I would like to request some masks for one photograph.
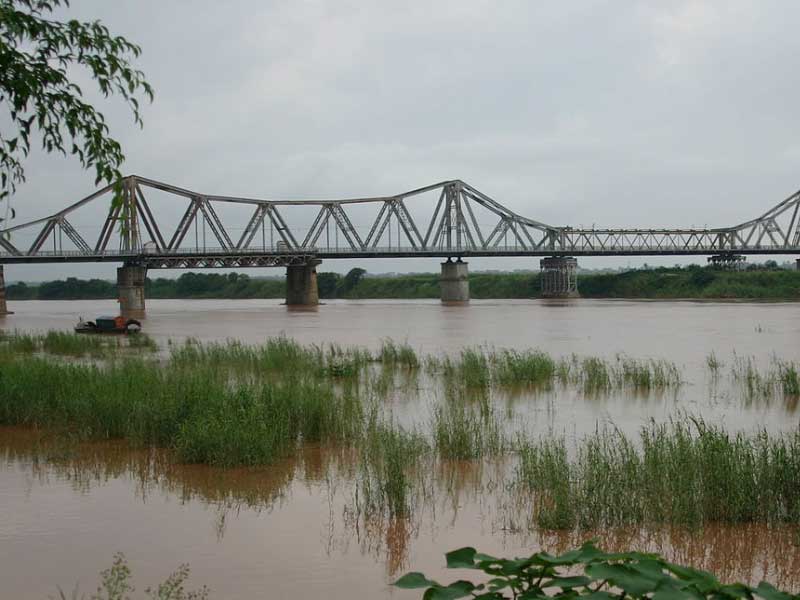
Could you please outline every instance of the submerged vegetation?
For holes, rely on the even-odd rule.
[[[800,523],[800,505],[793,495],[800,486],[800,430],[783,435],[732,433],[686,416],[664,425],[651,423],[634,439],[614,429],[604,429],[573,443],[555,434],[534,439],[522,423],[512,424],[496,398],[520,389],[547,390],[559,386],[591,396],[614,393],[654,394],[676,389],[683,384],[680,367],[667,361],[616,356],[611,358],[569,356],[557,358],[539,350],[517,351],[472,347],[457,355],[421,356],[407,344],[385,340],[377,352],[335,345],[305,346],[281,336],[254,347],[233,341],[203,344],[195,340],[170,344],[160,352],[142,352],[158,349],[149,338],[85,338],[54,332],[42,335],[4,334],[0,340],[0,424],[50,429],[77,440],[125,440],[137,446],[167,448],[175,460],[223,467],[272,465],[315,447],[335,450],[353,484],[355,511],[362,516],[405,518],[431,497],[435,479],[449,464],[496,462],[504,473],[501,487],[511,491],[517,516],[534,528],[585,529],[616,525],[734,523]],[[797,395],[798,367],[777,358],[765,372],[751,359],[733,357],[730,379],[744,387],[744,394]],[[428,411],[409,422],[393,414],[397,402],[423,385],[432,401]],[[722,364],[713,356],[706,361],[709,370],[718,377]]]

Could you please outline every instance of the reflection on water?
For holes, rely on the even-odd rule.
[[[355,455],[309,447],[296,458],[283,460],[268,468],[224,469],[174,463],[166,450],[132,449],[120,442],[77,444],[34,431],[0,428],[0,491],[9,489],[20,475],[27,481],[25,495],[3,497],[3,515],[0,519],[1,572],[38,576],[41,563],[29,564],[25,558],[33,554],[47,556],[48,548],[41,535],[52,537],[62,544],[88,536],[85,543],[101,546],[108,543],[101,532],[86,531],[87,521],[108,511],[119,516],[150,506],[161,510],[173,503],[182,509],[169,515],[177,521],[160,532],[136,520],[119,529],[117,543],[104,551],[123,550],[134,558],[143,552],[154,554],[163,570],[185,561],[195,567],[194,580],[226,591],[225,597],[246,597],[246,589],[256,589],[265,576],[263,570],[242,571],[233,566],[242,559],[241,552],[251,551],[250,538],[254,535],[281,557],[280,529],[289,528],[294,546],[313,556],[315,548],[324,550],[315,563],[327,585],[331,598],[346,597],[352,592],[347,580],[340,581],[325,569],[326,562],[357,571],[383,564],[365,590],[370,597],[387,593],[386,582],[405,570],[422,570],[436,577],[443,552],[468,543],[486,552],[521,555],[542,549],[560,553],[593,537],[611,551],[634,548],[662,553],[671,560],[713,571],[723,579],[757,582],[765,578],[787,589],[800,590],[800,540],[797,528],[744,524],[740,526],[707,525],[702,530],[618,528],[576,533],[520,529],[503,485],[504,461],[452,461],[439,463],[433,476],[437,486],[432,500],[409,519],[359,515],[354,502]],[[54,583],[69,585],[75,572],[100,570],[108,560],[87,565],[82,555],[59,554],[58,563],[70,575]],[[66,506],[73,503],[59,491],[66,485],[76,499],[90,508],[78,518],[51,502],[54,495]],[[206,581],[203,577],[210,544],[224,551],[210,553],[232,572],[221,569]],[[38,526],[32,531],[13,519],[18,510],[38,515]],[[214,535],[200,546],[194,542],[197,526]],[[180,547],[178,556],[157,551],[162,544]],[[137,527],[149,530],[145,539],[137,535]],[[107,495],[108,488],[117,488],[123,493]],[[309,578],[309,571],[299,571],[296,577]],[[52,585],[38,598],[54,591]],[[200,519],[189,517],[199,509]],[[293,575],[282,573],[289,582]]]

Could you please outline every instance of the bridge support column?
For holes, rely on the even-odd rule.
[[[117,269],[117,283],[119,298],[120,310],[123,315],[142,313],[145,311],[145,293],[146,267],[138,265],[129,265],[127,264]]]
[[[579,297],[577,282],[577,259],[572,257],[549,257],[540,260],[541,278],[541,295],[545,298],[568,298]]]
[[[319,304],[319,295],[318,291],[316,267],[322,262],[318,260],[314,260],[305,265],[287,266],[286,285],[286,306],[313,306]]]
[[[800,259],[796,259],[796,268],[799,272],[800,270]]]
[[[446,303],[453,302],[468,302],[470,298],[469,290],[468,269],[468,263],[464,262],[460,259],[454,262],[449,259],[445,262],[441,263],[440,287],[441,297],[441,301]]]
[[[13,312],[7,310],[6,291],[4,277],[4,269],[3,265],[0,265],[0,316],[9,315],[7,314],[13,314]]]

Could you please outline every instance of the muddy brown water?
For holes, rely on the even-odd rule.
[[[87,594],[95,589],[98,571],[110,565],[113,552],[125,552],[139,591],[163,579],[181,563],[190,563],[193,583],[209,585],[213,598],[395,597],[414,598],[421,594],[392,589],[387,583],[406,570],[419,570],[445,581],[457,576],[442,569],[444,552],[468,544],[493,554],[521,555],[543,548],[562,551],[593,535],[609,548],[635,547],[663,552],[675,560],[713,570],[726,579],[769,580],[800,592],[800,540],[795,529],[749,525],[646,531],[620,529],[577,534],[518,530],[506,510],[476,482],[475,465],[454,465],[437,501],[414,521],[364,522],[350,514],[351,480],[330,474],[326,449],[310,448],[301,456],[264,469],[218,469],[174,464],[165,452],[134,450],[121,443],[74,445],[44,433],[0,428],[0,598],[46,598],[76,585]],[[236,339],[255,344],[270,336],[285,335],[304,343],[333,343],[377,348],[384,337],[407,342],[424,353],[457,352],[466,345],[543,349],[555,356],[574,354],[610,357],[620,352],[636,358],[662,358],[678,363],[687,382],[676,394],[637,396],[625,393],[589,398],[567,389],[540,395],[518,394],[505,400],[532,428],[578,434],[610,422],[632,432],[650,417],[661,420],[684,410],[733,428],[767,427],[771,432],[799,426],[796,401],[745,402],[731,386],[710,386],[704,360],[712,350],[728,367],[734,352],[765,365],[774,357],[800,361],[800,304],[786,303],[631,302],[627,301],[474,301],[467,306],[445,306],[429,301],[333,301],[313,311],[292,311],[271,300],[225,301],[161,301],[149,301],[144,328],[163,345],[191,336],[206,341]],[[116,310],[114,301],[13,302],[14,314],[0,323],[3,328],[29,331],[70,328],[79,316],[89,318]],[[406,410],[411,415],[424,409],[425,399],[408,400]]]

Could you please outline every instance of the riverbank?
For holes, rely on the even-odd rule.
[[[640,269],[618,273],[588,273],[579,275],[579,290],[583,298],[661,299],[729,299],[800,300],[800,271],[781,269],[765,269],[742,271],[723,271],[706,267],[691,266],[683,268]],[[185,273],[176,279],[157,278],[147,280],[146,297],[153,299],[228,299],[283,298],[285,294],[285,282],[279,278],[253,278],[245,274]],[[385,276],[371,276],[362,269],[353,269],[346,275],[319,273],[318,278],[320,297],[324,299],[434,299],[440,297],[439,274],[432,273]],[[53,281],[36,284],[16,283],[7,286],[7,299],[12,300],[50,300],[113,299],[117,297],[116,283],[98,279],[85,280],[69,278],[63,281]],[[474,273],[469,276],[471,298],[477,299],[515,299],[536,298],[540,297],[540,278],[538,273],[518,272]]]

